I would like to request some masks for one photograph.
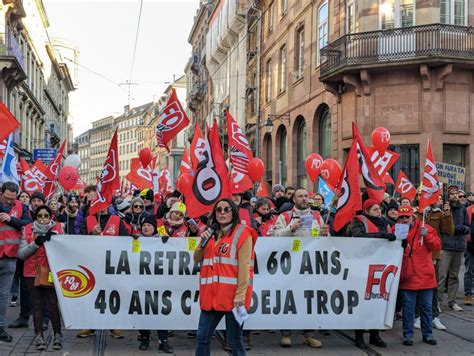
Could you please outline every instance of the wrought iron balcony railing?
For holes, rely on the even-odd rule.
[[[378,64],[384,65],[388,62],[394,62],[431,59],[443,59],[474,61],[474,28],[463,26],[440,24],[431,24],[388,30],[376,31],[348,34],[343,36],[321,49],[322,63],[320,69],[321,80],[324,80],[344,67]]]

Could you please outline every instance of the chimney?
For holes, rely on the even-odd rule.
[[[124,108],[124,113],[127,114],[128,113],[130,109],[130,105],[125,105]]]

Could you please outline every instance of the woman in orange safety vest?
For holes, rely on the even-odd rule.
[[[252,293],[253,265],[253,244],[251,230],[240,223],[238,208],[231,199],[221,199],[215,204],[208,223],[208,227],[201,235],[201,242],[194,254],[195,263],[201,262],[200,279],[200,303],[201,311],[196,339],[195,356],[209,356],[211,338],[220,320],[225,316],[226,321],[227,339],[233,355],[246,355],[243,341],[242,326],[236,321],[232,309],[244,307],[249,311]]]

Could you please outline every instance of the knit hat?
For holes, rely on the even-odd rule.
[[[140,221],[140,225],[142,228],[144,224],[147,223],[151,224],[154,227],[155,233],[157,229],[157,224],[155,219],[151,216],[147,215]]]
[[[140,196],[143,200],[148,199],[146,200],[154,201],[154,193],[152,189],[148,188],[146,188],[140,192]]]
[[[141,197],[137,196],[135,197],[133,197],[130,202],[130,206],[131,204],[132,208],[135,203],[140,203],[143,207],[144,205],[144,201]]]
[[[44,194],[41,192],[38,191],[34,192],[31,196],[30,201],[36,199],[40,199],[43,203],[43,205],[46,201]]]
[[[401,206],[398,211],[399,215],[398,216],[399,218],[403,216],[412,216],[414,213],[414,209],[412,207],[408,206]]]
[[[367,199],[363,204],[363,210],[365,211],[369,210],[372,206],[376,204],[380,204],[377,200],[373,199]]]
[[[392,209],[397,210],[397,212],[399,208],[399,204],[396,201],[392,199],[387,205],[386,210],[387,212],[391,210]]]
[[[175,202],[172,206],[170,210],[170,213],[174,211],[175,212],[179,212],[183,214],[184,216],[186,213],[186,207],[184,203],[180,202]]]
[[[279,191],[285,192],[284,191],[285,189],[283,185],[279,184],[275,184],[272,189],[272,194],[274,194]]]
[[[248,190],[242,193],[242,200],[249,201],[251,200],[252,196],[252,195],[251,191]]]
[[[72,194],[68,196],[67,199],[67,204],[71,202],[72,201],[74,201],[78,203],[79,205],[79,199],[77,195],[73,194]]]
[[[130,206],[130,204],[127,200],[117,199],[115,203],[118,211],[123,212],[127,210]]]

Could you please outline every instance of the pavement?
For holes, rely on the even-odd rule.
[[[280,338],[279,332],[262,331],[251,335],[252,351],[247,351],[248,355],[292,355],[296,356],[311,355],[332,355],[336,356],[367,355],[452,355],[460,356],[467,355],[474,355],[474,306],[463,306],[462,279],[460,284],[457,303],[464,308],[464,312],[455,312],[450,310],[445,303],[442,307],[443,311],[440,318],[447,327],[447,331],[434,330],[434,335],[438,342],[438,346],[431,346],[422,342],[421,330],[415,329],[414,345],[410,347],[402,346],[402,321],[395,321],[393,329],[381,332],[381,337],[388,343],[388,347],[384,349],[371,345],[366,349],[356,348],[353,342],[354,334],[352,330],[330,331],[330,335],[326,336],[316,332],[315,336],[323,342],[323,349],[312,349],[307,346],[303,345],[303,335],[298,331],[293,332],[291,348],[283,348],[279,346]],[[39,355],[51,354],[56,355],[108,355],[112,356],[129,355],[138,355],[143,356],[154,355],[158,354],[158,337],[153,333],[149,350],[145,351],[138,350],[137,331],[124,331],[124,339],[114,339],[110,336],[108,331],[98,331],[95,336],[82,339],[76,337],[77,330],[63,330],[63,350],[59,351],[52,350],[52,333],[51,328],[44,334],[49,348],[45,351],[41,352],[36,351],[33,341],[34,335],[32,320],[28,328],[20,329],[7,329],[13,337],[12,343],[0,342],[0,356]],[[174,355],[185,356],[194,355],[195,340],[186,338],[186,332],[178,331],[168,340],[175,351]],[[212,343],[212,355],[227,356],[228,352],[222,351],[220,341],[216,337]],[[19,307],[10,307],[7,311],[7,324],[17,318],[19,311]],[[366,334],[366,343],[369,336]],[[463,276],[462,270],[459,276]]]

